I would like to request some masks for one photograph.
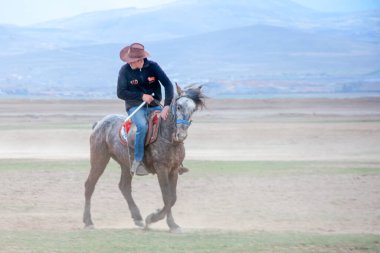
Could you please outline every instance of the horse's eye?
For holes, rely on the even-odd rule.
[[[182,106],[181,105],[177,105],[177,110],[181,110],[182,108]]]

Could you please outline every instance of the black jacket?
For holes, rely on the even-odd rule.
[[[143,94],[154,94],[153,96],[156,100],[161,101],[162,97],[160,82],[165,89],[165,98],[164,105],[170,105],[173,98],[173,85],[159,65],[155,62],[151,61],[147,59],[144,59],[144,64],[142,69],[137,69],[133,70],[128,64],[123,65],[119,72],[117,88],[117,94],[118,98],[125,100],[126,110],[134,106],[138,106],[143,102],[142,98]],[[154,101],[148,106],[158,106]]]

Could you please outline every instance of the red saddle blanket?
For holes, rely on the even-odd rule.
[[[160,122],[160,111],[154,111],[149,115],[148,120],[148,131],[145,140],[145,146],[146,146],[156,141],[158,134],[158,130]],[[128,138],[133,138],[134,141],[135,136],[129,136],[129,132],[131,131],[133,122],[129,119],[129,120],[124,122],[121,127],[120,126],[119,133],[120,141],[126,146],[128,142]]]

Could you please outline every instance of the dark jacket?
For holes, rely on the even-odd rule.
[[[161,102],[162,96],[160,82],[165,89],[165,98],[164,105],[170,105],[173,98],[173,85],[159,65],[155,62],[151,61],[147,59],[144,59],[144,64],[142,69],[137,69],[133,70],[127,63],[120,69],[119,74],[117,88],[117,94],[118,98],[125,100],[126,110],[134,106],[138,106],[143,102],[142,98],[143,94],[150,94],[154,93],[153,97],[157,100]],[[149,106],[157,106],[158,104],[153,101]]]

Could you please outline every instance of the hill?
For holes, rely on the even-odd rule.
[[[61,96],[114,97],[117,74],[122,64],[118,57],[119,50],[126,44],[136,41],[144,43],[152,55],[152,59],[158,61],[173,81],[184,83],[200,82],[205,83],[211,95],[231,95],[250,94],[260,92],[270,93],[317,92],[379,92],[380,44],[379,11],[373,11],[336,15],[321,13],[308,9],[288,0],[252,1],[241,0],[215,1],[182,0],[156,8],[140,9],[125,9],[88,13],[70,18],[43,23],[28,27],[0,26],[0,46],[4,49],[0,53],[0,95]]]

